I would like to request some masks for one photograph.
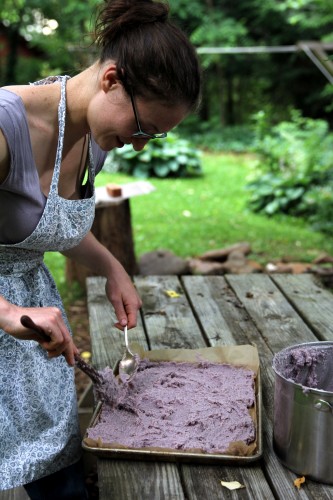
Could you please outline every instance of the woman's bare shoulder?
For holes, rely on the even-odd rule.
[[[0,183],[4,182],[9,172],[10,164],[10,157],[9,150],[6,139],[0,128]]]

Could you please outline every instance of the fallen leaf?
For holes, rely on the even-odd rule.
[[[225,487],[230,490],[234,490],[238,489],[245,488],[245,485],[243,485],[237,481],[221,481],[221,485]]]
[[[301,487],[301,485],[305,482],[305,478],[304,476],[299,478],[298,478],[294,480],[294,484],[299,490]]]
[[[176,298],[180,297],[180,293],[179,295],[176,291],[172,290],[165,290],[166,295],[167,295],[172,298]]]
[[[81,356],[84,360],[89,361],[91,357],[91,352],[87,351],[83,351],[81,354]]]

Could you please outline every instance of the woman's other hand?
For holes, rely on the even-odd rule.
[[[3,309],[1,306],[1,311],[0,326],[5,332],[14,337],[21,340],[35,340],[47,351],[49,358],[54,358],[63,354],[69,366],[74,366],[75,362],[74,355],[78,353],[78,349],[75,345],[63,319],[60,309],[53,307],[27,308],[7,303],[8,310],[7,314],[3,314]],[[37,325],[41,328],[50,339],[49,341],[43,339],[32,329],[24,327],[21,323],[21,317],[25,315],[29,316],[33,321]]]

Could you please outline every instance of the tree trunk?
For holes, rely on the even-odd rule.
[[[95,236],[120,262],[131,277],[137,274],[137,265],[135,255],[131,221],[130,204],[128,199],[117,204],[106,207],[96,208],[95,218],[92,228],[92,232]],[[77,263],[70,259],[66,259],[66,275],[67,281],[71,282],[75,280],[85,287],[86,277],[95,275],[88,268]]]
[[[233,79],[232,75],[228,75],[226,79],[226,123],[229,125],[234,125],[235,123],[234,108],[234,92]]]
[[[19,33],[19,29],[17,24],[8,27],[8,52],[6,65],[5,76],[5,81],[6,85],[11,84],[16,84],[16,72],[18,57]]]

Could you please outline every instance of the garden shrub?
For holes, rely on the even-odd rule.
[[[315,229],[328,232],[333,234],[333,197],[331,193],[331,189],[327,187],[333,179],[333,136],[330,132],[328,124],[324,121],[302,117],[295,109],[291,114],[291,120],[278,124],[269,130],[260,122],[264,117],[260,117],[257,137],[254,149],[259,158],[258,163],[255,168],[255,175],[247,184],[250,194],[249,207],[256,212],[261,212],[271,215],[278,213],[284,213],[296,216],[307,217]]]
[[[219,152],[225,152],[246,153],[252,149],[255,137],[255,133],[252,124],[242,125],[222,126],[219,118],[213,118],[208,121],[199,121],[197,115],[190,115],[185,122],[178,126],[182,136],[191,140],[196,146],[208,151]]]
[[[162,178],[169,177],[184,177],[202,174],[201,152],[197,149],[186,139],[180,139],[175,133],[169,133],[165,139],[158,139],[149,141],[143,150],[138,152],[135,152],[131,144],[125,145],[121,148],[115,149],[110,152],[106,161],[105,170],[113,172],[122,172],[140,178],[158,177]]]

